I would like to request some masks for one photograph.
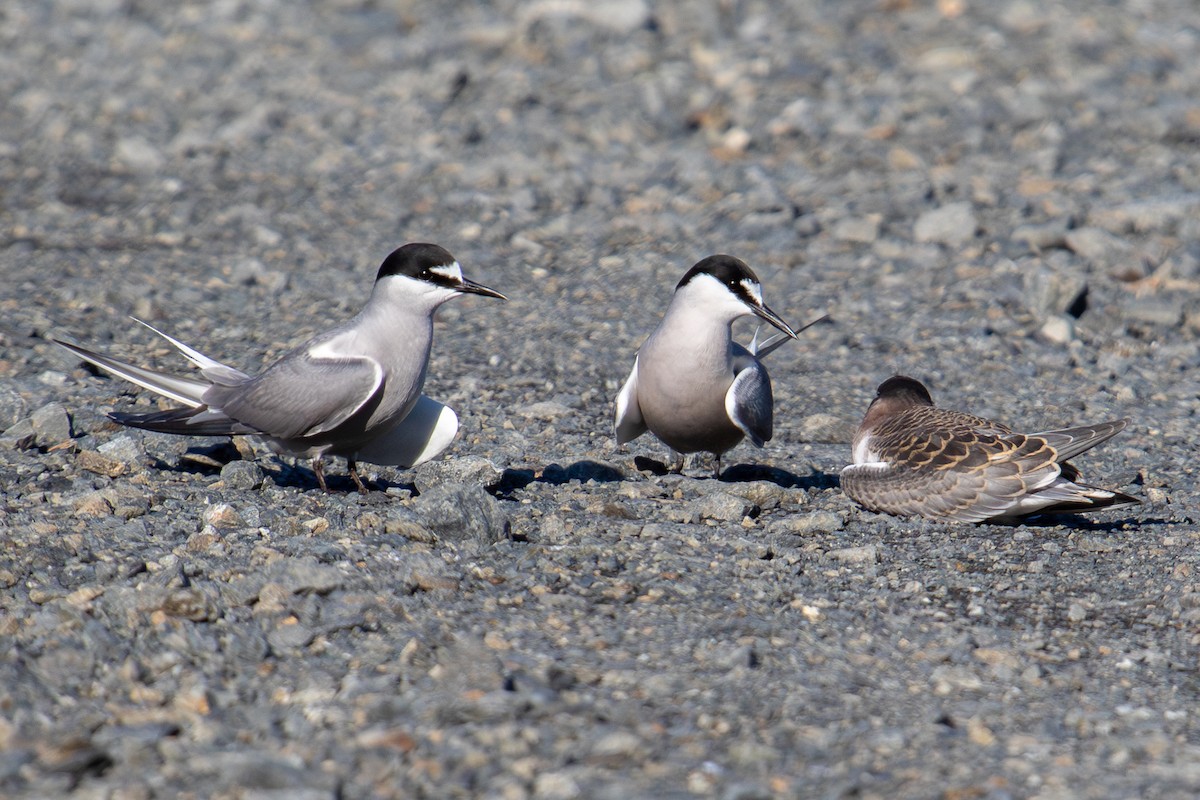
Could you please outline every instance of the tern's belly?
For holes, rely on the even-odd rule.
[[[720,454],[734,447],[743,437],[743,433],[730,420],[724,405],[724,391],[714,387],[712,391],[687,395],[671,392],[669,387],[656,387],[658,391],[639,392],[639,402],[643,417],[650,431],[675,451],[685,453],[702,451]]]

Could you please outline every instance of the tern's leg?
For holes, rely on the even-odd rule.
[[[720,479],[721,467],[721,454],[714,454],[714,466],[713,479]]]
[[[361,479],[357,471],[357,462],[353,459],[347,459],[348,470],[350,475],[357,487],[360,494],[367,495],[368,491]]]
[[[312,469],[317,479],[318,485],[322,491],[328,493],[328,489],[326,483],[323,471],[323,466],[322,457],[318,455],[312,459]]]

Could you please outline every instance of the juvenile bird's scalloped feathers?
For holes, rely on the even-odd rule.
[[[1104,442],[1126,427],[1128,419],[1030,434],[1015,433],[1006,425],[962,412],[934,407],[923,384],[900,375],[882,384],[854,439],[854,463],[842,469],[841,484],[847,495],[866,508],[891,514],[960,522],[1009,521],[1042,514],[1073,513],[1140,504],[1133,496],[1076,483],[1080,473],[1067,460]]]

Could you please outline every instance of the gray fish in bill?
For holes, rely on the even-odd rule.
[[[715,456],[714,476],[719,476],[721,456],[746,437],[759,448],[773,437],[773,401],[771,381],[761,359],[799,334],[763,302],[760,280],[743,261],[728,255],[712,255],[695,264],[678,283],[661,322],[638,351],[631,372],[616,401],[614,427],[618,446],[626,443],[649,431],[676,453],[675,471],[681,471],[685,453],[708,452]],[[757,333],[748,348],[732,341],[731,325],[736,319],[754,314],[783,333],[759,344]]]
[[[1018,433],[1003,424],[957,411],[936,407],[926,387],[915,379],[896,375],[881,383],[853,440],[853,462],[841,471],[841,488],[853,500],[867,509],[899,516],[919,517],[948,522],[1016,522],[1032,516],[1124,508],[1139,504],[1141,500],[1121,492],[1093,487],[1080,482],[1080,472],[1068,461],[1113,437],[1128,425],[1127,419],[1034,433]]]
[[[464,278],[459,262],[444,248],[430,243],[409,243],[392,252],[380,265],[369,300],[355,317],[296,346],[256,376],[217,361],[142,322],[181,352],[199,371],[197,376],[176,375],[131,364],[65,341],[53,340],[86,362],[180,404],[167,410],[145,413],[112,412],[111,418],[122,425],[158,432],[194,436],[250,435],[265,441],[276,453],[310,459],[319,487],[327,491],[322,459],[332,455],[347,459],[349,473],[361,493],[367,491],[357,471],[358,460],[382,466],[412,467],[436,456],[447,448],[459,429],[455,411],[422,394],[432,346],[434,313],[445,302],[464,293],[504,299],[501,293]]]

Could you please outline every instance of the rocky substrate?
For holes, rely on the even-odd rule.
[[[159,4],[58,0],[4,9],[0,18],[0,490],[0,795],[17,798],[723,798],[1191,798],[1200,794],[1200,596],[1196,424],[1200,401],[1200,8],[1181,0],[1128,4],[997,2],[648,3],[643,0],[471,4],[238,2]],[[254,442],[173,438],[116,427],[104,413],[154,403],[136,388],[93,373],[47,340],[60,335],[149,365],[187,367],[130,314],[247,371],[360,307],[379,261],[397,244],[438,241],[509,303],[460,298],[441,310],[426,393],[458,410],[463,428],[447,456],[409,471],[372,468],[365,498],[334,463],[327,495],[304,464],[278,459]],[[1139,508],[1018,526],[948,526],[865,513],[840,494],[837,476],[875,385],[897,371],[925,380],[937,401],[1030,430],[1129,416],[1130,428],[1077,462],[1091,482],[1143,497]],[[614,448],[611,403],[678,278],[701,256],[734,253],[759,272],[768,304],[793,324],[833,316],[769,358],[776,394],[776,437],[764,451],[739,445],[720,481],[702,460],[680,476],[661,473],[668,452],[650,437]]]

